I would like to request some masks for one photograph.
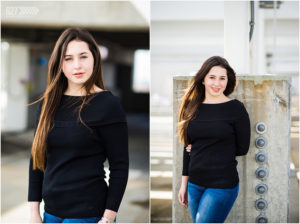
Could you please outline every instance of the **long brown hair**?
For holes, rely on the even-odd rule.
[[[200,104],[204,101],[205,97],[205,86],[202,84],[205,77],[209,72],[212,67],[217,66],[223,67],[227,72],[228,82],[225,90],[223,94],[227,96],[232,93],[235,87],[236,83],[236,76],[235,72],[231,67],[227,61],[227,60],[219,56],[214,56],[209,58],[205,61],[200,69],[192,80],[187,91],[183,97],[179,111],[178,124],[178,134],[180,141],[185,146],[189,144],[187,134],[187,129],[189,121],[193,119]]]
[[[77,109],[80,122],[87,127],[81,118],[80,114],[85,104],[87,104],[93,97],[87,97],[87,95],[91,94],[91,90],[95,85],[104,90],[105,90],[102,77],[101,55],[100,54],[99,48],[95,40],[88,31],[78,28],[67,28],[60,36],[56,42],[48,64],[48,78],[45,92],[39,100],[27,105],[31,105],[41,101],[41,105],[40,114],[33,141],[31,151],[33,162],[33,169],[39,169],[44,172],[45,168],[45,158],[47,147],[47,137],[49,132],[53,127],[53,119],[62,97],[68,86],[68,81],[62,70],[62,65],[65,55],[68,43],[74,40],[78,40],[86,42],[94,58],[94,63],[92,75],[82,86],[86,93],[86,96],[79,97],[79,101],[83,100],[81,104]]]

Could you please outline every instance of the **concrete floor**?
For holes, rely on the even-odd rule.
[[[28,164],[30,155],[30,151],[33,135],[33,129],[29,131],[7,135],[2,135],[1,154],[1,181],[2,185],[1,190],[1,223],[21,223],[28,222],[28,214],[27,194],[28,182]],[[118,214],[118,222],[129,223],[140,223],[149,222],[149,119],[148,115],[133,115],[128,117],[129,135],[129,148],[130,164],[129,179],[125,194]],[[41,215],[43,212],[43,204],[40,205],[41,211]]]
[[[151,222],[156,223],[172,223],[172,167],[173,163],[172,140],[172,117],[168,116],[160,117],[156,116],[151,118],[150,147],[150,159],[151,169],[150,173],[151,183],[151,192],[150,196],[151,206]]]

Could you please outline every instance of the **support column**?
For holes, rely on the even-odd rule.
[[[250,74],[253,75],[261,75],[266,73],[265,51],[264,34],[264,10],[259,8],[259,3],[258,1],[254,1],[254,7],[255,21],[254,30],[251,42],[250,43]]]
[[[237,74],[249,74],[249,1],[225,1],[224,4],[224,56],[228,61],[230,65],[234,68]]]

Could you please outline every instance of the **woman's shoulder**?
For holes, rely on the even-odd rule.
[[[97,93],[96,94],[92,99],[88,106],[86,111],[87,119],[88,120],[92,123],[101,124],[107,123],[111,123],[125,121],[125,114],[121,105],[120,99],[112,93],[109,91],[105,91]]]
[[[238,108],[240,108],[244,107],[243,101],[242,103],[240,100],[234,98],[230,100],[232,101],[234,106]]]
[[[92,104],[99,108],[101,108],[102,112],[104,110],[108,110],[114,109],[121,106],[120,99],[118,96],[116,96],[111,92],[107,90],[102,90],[104,91],[101,91],[93,94],[96,95],[91,99]]]
[[[237,99],[232,99],[232,108],[234,115],[235,113],[237,117],[239,117],[243,115],[248,114],[248,113],[245,107],[244,103]]]

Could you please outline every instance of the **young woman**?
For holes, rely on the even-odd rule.
[[[90,223],[105,223],[114,221],[126,187],[128,176],[128,138],[126,118],[118,99],[105,89],[102,79],[101,64],[101,58],[98,46],[94,39],[87,31],[76,28],[69,28],[63,32],[57,41],[49,61],[47,86],[44,95],[35,103],[40,101],[37,113],[37,120],[35,134],[32,146],[29,173],[29,184],[28,199],[30,207],[30,222],[42,222],[39,212],[39,204],[43,198],[45,204],[43,222],[48,223],[68,222],[73,223],[81,222]],[[109,164],[110,171],[108,187],[105,181],[105,173],[103,164],[107,157]]]
[[[245,108],[241,102],[235,99],[228,98],[235,88],[236,82],[235,72],[224,58],[215,56],[206,60],[194,78],[188,90],[183,98],[179,114],[178,134],[182,143],[186,146],[188,146],[186,151],[184,148],[182,180],[181,187],[178,195],[179,201],[183,206],[188,206],[194,223],[215,223],[224,222],[233,205],[238,194],[239,186],[239,180],[236,167],[237,165],[236,156],[246,155],[249,149],[250,137],[250,123],[248,114]]]

